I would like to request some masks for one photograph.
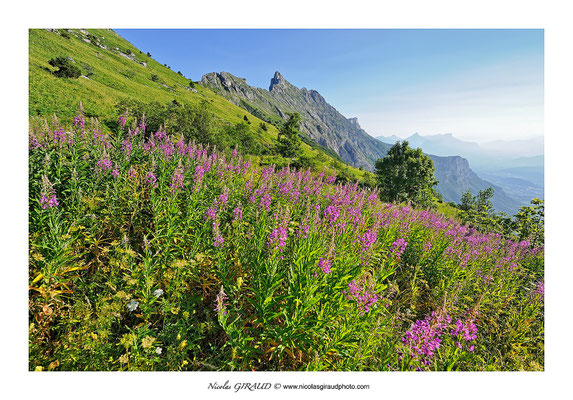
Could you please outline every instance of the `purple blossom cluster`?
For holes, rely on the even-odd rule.
[[[361,315],[368,313],[378,300],[379,297],[375,290],[374,283],[369,276],[365,276],[361,279],[357,280],[353,280],[347,285],[348,289],[344,293],[348,299],[356,302],[359,311]]]
[[[180,160],[178,167],[174,170],[171,180],[170,190],[173,195],[175,195],[179,190],[183,188],[183,182],[184,178],[183,173],[183,167]]]
[[[400,259],[405,250],[407,245],[407,241],[402,238],[400,238],[393,242],[392,246],[392,250],[398,259]]]
[[[361,245],[361,252],[365,252],[370,249],[371,246],[376,242],[377,238],[377,234],[374,230],[369,229],[361,236],[359,238]]]
[[[417,320],[401,339],[405,352],[414,363],[419,363],[424,369],[432,364],[435,355],[446,339],[459,349],[473,352],[475,347],[474,341],[477,339],[478,330],[474,320],[474,316],[470,315],[469,319],[465,321],[459,319],[452,325],[452,318],[444,311],[435,312],[435,311],[421,320]],[[404,360],[404,353],[401,352],[400,359]]]
[[[243,217],[243,211],[241,203],[239,203],[233,210],[233,217],[234,221],[238,221],[242,219]]]
[[[96,167],[95,169],[97,173],[104,173],[108,170],[114,169],[113,168],[113,164],[112,162],[107,155],[104,154],[101,159],[97,162]]]
[[[126,110],[123,114],[122,113],[118,119],[118,124],[123,128],[121,129],[125,128],[126,122],[127,124],[128,111]]]
[[[225,292],[223,286],[221,286],[221,288],[215,299],[215,304],[214,311],[215,311],[223,316],[224,316],[228,313],[227,309],[228,303],[227,304],[228,297]]]
[[[155,175],[153,171],[149,171],[151,172],[148,172],[145,178],[145,182],[151,187],[156,188],[158,187],[157,181],[157,177]]]
[[[543,302],[544,300],[544,281],[538,281],[535,285],[531,296],[534,301]]]
[[[282,252],[285,246],[287,241],[287,231],[286,227],[282,226],[277,226],[269,235],[267,244],[267,248],[272,251],[278,251]]]
[[[60,204],[57,199],[55,191],[52,184],[48,179],[46,175],[42,175],[42,190],[40,199],[40,203],[43,209],[51,208],[56,207]]]
[[[319,268],[326,274],[330,274],[331,272],[331,261],[327,258],[320,258],[318,264]]]
[[[421,320],[416,321],[408,332],[407,330],[402,340],[402,342],[408,352],[410,357],[418,361],[425,366],[430,366],[435,353],[440,347],[442,341],[442,337],[447,331],[448,326],[451,322],[451,317],[443,312],[438,313],[432,312],[433,313]]]
[[[461,341],[462,340],[467,343],[477,339],[477,328],[472,318],[465,322],[458,319],[455,324],[455,327],[451,330],[450,334],[455,337],[459,339],[456,343],[456,346],[461,349],[463,348]],[[470,352],[474,352],[474,345],[472,344],[466,349]]]

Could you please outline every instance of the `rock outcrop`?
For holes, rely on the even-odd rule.
[[[277,71],[272,78],[268,90],[254,87],[247,84],[246,80],[225,72],[205,74],[202,78],[201,83],[259,118],[272,122],[280,119],[285,120],[290,112],[298,112],[301,116],[301,131],[319,144],[334,151],[346,162],[351,165],[373,171],[375,160],[385,156],[390,146],[375,139],[362,130],[356,119],[347,119],[323,98],[317,91],[304,88],[298,88],[290,83]]]

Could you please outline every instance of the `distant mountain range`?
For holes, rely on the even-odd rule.
[[[499,140],[481,143],[471,142],[458,139],[450,133],[423,136],[416,133],[404,139],[394,136],[379,136],[375,138],[385,143],[393,144],[397,141],[407,140],[411,147],[420,147],[424,152],[444,157],[449,156],[460,156],[468,159],[473,169],[478,170],[495,170],[519,167],[543,167],[543,159],[544,149],[543,136],[537,136],[531,139],[511,140]]]

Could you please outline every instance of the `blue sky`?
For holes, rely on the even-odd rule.
[[[327,101],[347,117],[357,117],[362,127],[372,136],[391,135],[406,137],[416,132],[423,135],[449,133],[461,139],[477,141],[526,138],[543,135],[543,107],[544,39],[542,30],[177,30],[161,30],[115,29],[118,33],[144,52],[149,51],[156,60],[194,80],[199,80],[204,73],[226,71],[244,78],[253,86],[267,88],[271,78],[277,69],[294,86],[318,90]]]

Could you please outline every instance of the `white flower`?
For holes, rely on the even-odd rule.
[[[131,311],[135,311],[137,308],[139,304],[139,302],[132,299],[128,305],[127,306],[128,310]]]
[[[164,291],[162,289],[158,289],[154,291],[153,294],[156,298],[161,297],[159,296],[163,295]]]
[[[158,355],[162,354],[162,348],[160,347],[156,347],[155,351]]]

